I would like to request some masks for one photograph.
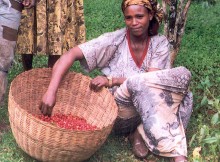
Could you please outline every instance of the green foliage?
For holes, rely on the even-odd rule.
[[[14,139],[11,131],[8,132],[3,135],[2,139],[4,139],[1,141],[0,150],[0,161],[3,162],[36,162],[36,160],[35,160],[30,157],[19,148],[18,147]]]
[[[217,2],[217,0],[191,0],[194,2],[201,3],[205,6],[215,5]]]
[[[197,132],[197,141],[200,146],[204,149],[203,151],[203,155],[206,160],[208,158],[216,162],[218,157],[219,159],[220,145],[220,118],[220,106],[219,99],[214,96],[213,95],[211,85],[209,81],[209,80],[208,76],[204,82],[202,82],[202,83],[204,91],[203,98],[201,101],[200,105],[205,108],[204,111],[206,112],[200,120],[199,127],[197,127],[201,130]],[[205,118],[205,123],[204,121]],[[209,156],[211,155],[212,157]]]
[[[120,28],[124,26],[123,16],[121,12],[121,0],[93,0],[85,0],[84,2],[85,16],[86,14],[85,21],[85,22],[87,30],[87,40],[97,37],[102,34],[106,32],[110,32]]]
[[[188,135],[189,136],[189,151],[191,152],[197,147],[201,147],[202,149],[200,153],[201,155],[200,161],[212,161],[216,162],[220,160],[219,154],[220,152],[220,106],[219,102],[220,96],[220,87],[219,89],[220,81],[220,50],[219,46],[220,40],[220,32],[218,29],[220,26],[220,4],[218,3],[214,6],[204,6],[204,3],[193,3],[191,6],[187,22],[186,27],[184,38],[181,45],[181,49],[178,55],[176,62],[176,66],[180,65],[184,65],[192,72],[192,76],[191,89],[194,95],[194,110],[189,127]],[[194,159],[191,155],[190,159],[193,161]]]

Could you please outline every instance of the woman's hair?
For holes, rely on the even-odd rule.
[[[150,22],[149,27],[148,34],[151,36],[158,34],[158,30],[163,18],[163,13],[162,9],[158,6],[157,0],[123,0],[121,6],[121,7],[123,14],[125,10],[128,6],[133,5],[138,5],[146,7],[150,13],[151,12],[153,14],[153,18]]]

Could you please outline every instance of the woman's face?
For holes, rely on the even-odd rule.
[[[153,16],[152,13],[147,10],[144,6],[136,5],[131,5],[126,8],[124,12],[124,17],[126,25],[132,35],[136,36],[140,36],[145,35],[148,33],[148,29],[150,20],[152,20]]]

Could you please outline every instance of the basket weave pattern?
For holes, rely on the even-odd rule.
[[[97,151],[105,141],[111,131],[117,115],[118,109],[113,97],[108,90],[104,88],[99,92],[92,92],[89,87],[90,78],[81,74],[73,72],[69,72],[62,81],[58,90],[56,104],[53,110],[53,114],[59,112],[65,114],[70,114],[85,118],[89,124],[94,125],[99,128],[98,130],[88,131],[83,131],[67,130],[60,128],[36,118],[31,114],[40,114],[39,105],[43,95],[48,87],[51,76],[51,69],[44,68],[42,69],[34,69],[20,74],[11,83],[9,94],[9,105],[8,103],[9,118],[12,131],[17,143],[26,153],[35,158],[42,161],[82,161],[87,159]]]

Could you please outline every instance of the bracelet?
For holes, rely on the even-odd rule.
[[[108,81],[108,87],[111,88],[113,83],[113,78],[110,76],[107,77]]]

